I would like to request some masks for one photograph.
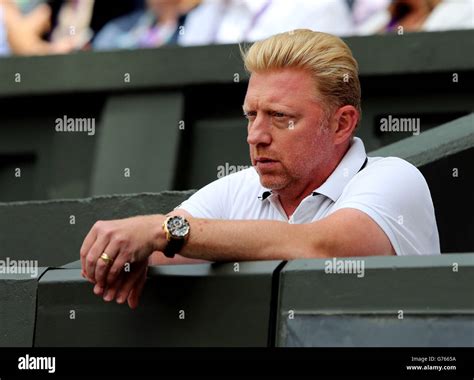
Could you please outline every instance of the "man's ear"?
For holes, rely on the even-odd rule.
[[[334,143],[338,145],[347,141],[352,135],[357,125],[359,118],[359,113],[357,109],[351,105],[346,105],[341,107],[335,112],[334,117],[335,130],[334,131]]]

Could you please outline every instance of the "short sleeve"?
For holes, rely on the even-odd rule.
[[[224,219],[225,215],[224,210],[225,198],[228,192],[228,177],[224,177],[210,183],[199,190],[190,197],[175,208],[175,209],[182,209],[186,211],[196,218],[219,219]]]
[[[375,221],[388,237],[397,255],[428,255],[440,253],[439,239],[433,204],[428,186],[423,176],[416,167],[399,158],[390,157],[379,160],[369,165],[352,179],[346,187],[334,207],[333,211],[344,208],[352,208],[357,209],[365,213]]]

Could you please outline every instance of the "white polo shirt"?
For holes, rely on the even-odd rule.
[[[193,217],[215,219],[279,220],[297,224],[308,223],[319,220],[343,208],[357,209],[365,213],[374,220],[387,235],[397,255],[427,255],[440,254],[439,238],[432,200],[426,181],[418,169],[406,161],[395,157],[367,157],[364,145],[361,139],[355,137],[348,151],[334,171],[323,184],[302,200],[289,220],[279,201],[278,195],[261,185],[258,174],[253,167],[228,175],[209,184],[198,191],[176,208],[183,209],[190,213]]]

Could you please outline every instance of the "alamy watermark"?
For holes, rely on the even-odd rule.
[[[233,173],[246,169],[250,167],[249,165],[232,165],[227,162],[223,165],[221,165],[217,166],[217,178],[221,178]]]
[[[55,130],[58,132],[87,132],[87,135],[91,136],[95,135],[95,118],[71,118],[65,115],[61,118],[56,118],[55,123]]]
[[[325,274],[356,274],[359,279],[365,276],[365,261],[357,259],[345,259],[343,260],[339,259],[333,258],[330,260],[325,260]]]
[[[420,118],[406,118],[392,117],[392,115],[388,115],[388,117],[384,117],[380,119],[380,132],[410,132],[414,135],[420,135]]]
[[[31,278],[36,278],[38,275],[38,264],[37,260],[19,260],[11,259],[8,257],[4,260],[0,260],[0,274],[30,274]]]
[[[56,357],[37,357],[27,354],[18,358],[18,370],[45,370],[49,373],[55,373],[56,365]]]

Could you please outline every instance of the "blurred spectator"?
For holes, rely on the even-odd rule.
[[[86,48],[89,42],[93,39],[95,34],[104,27],[107,23],[116,18],[134,12],[138,9],[143,9],[144,5],[144,0],[122,0],[115,2],[112,8],[110,0],[48,0],[53,12],[52,19],[53,29],[49,36],[50,41],[66,49],[69,44],[69,50],[77,50]]]
[[[379,13],[387,9],[391,2],[391,0],[355,0],[352,5],[352,11],[355,28],[364,23],[374,15]]]
[[[397,31],[399,27],[403,27],[403,31],[411,32],[416,31],[437,31],[463,29],[470,29],[474,28],[474,0],[394,0],[387,8],[375,14],[363,23],[357,27],[357,33],[362,35]]]
[[[428,31],[437,31],[463,29],[474,29],[474,0],[444,0],[439,3],[427,19],[423,26],[423,30]]]
[[[117,1],[105,0],[95,0],[92,18],[91,20],[90,27],[96,35],[106,24],[115,19],[145,8],[145,0],[121,0]],[[114,6],[110,6],[112,2]]]
[[[2,3],[2,9],[5,29],[9,51],[15,54],[29,55],[40,54],[47,54],[57,52],[56,46],[43,40],[42,37],[50,28],[50,23],[51,9],[45,4],[40,4],[27,14],[23,15],[14,1],[7,1]]]
[[[120,0],[111,7],[111,2],[103,0],[0,0],[0,6],[3,22],[0,20],[0,54],[4,55],[9,53],[24,55],[49,54],[58,54],[86,48],[94,33],[112,19],[134,11],[138,6],[143,8],[143,0]]]
[[[1,56],[9,54],[9,48],[5,26],[4,17],[4,13],[3,8],[1,2],[0,4],[0,56]]]
[[[3,2],[8,1],[15,3],[18,9],[22,14],[26,14],[30,12],[34,9],[40,4],[45,2],[45,0],[2,0]]]
[[[58,14],[57,23],[50,36],[50,41],[58,46],[62,46],[64,51],[68,51],[82,48],[92,39],[93,33],[90,26],[94,4],[94,0],[68,0],[63,2]]]
[[[179,33],[183,26],[187,12],[199,2],[195,0],[147,0],[145,10],[135,12],[112,21],[105,26],[97,35],[93,44],[94,49],[101,50],[123,48],[147,48],[158,47],[167,44],[174,44],[177,42]]]
[[[184,34],[179,36],[179,44],[186,46],[191,45],[201,45],[217,43],[234,43],[244,41],[253,41],[265,38],[271,35],[300,28],[305,28],[340,35],[350,35],[353,31],[352,21],[348,5],[345,0],[320,0],[316,1],[300,0],[206,0],[189,14],[185,24]]]

